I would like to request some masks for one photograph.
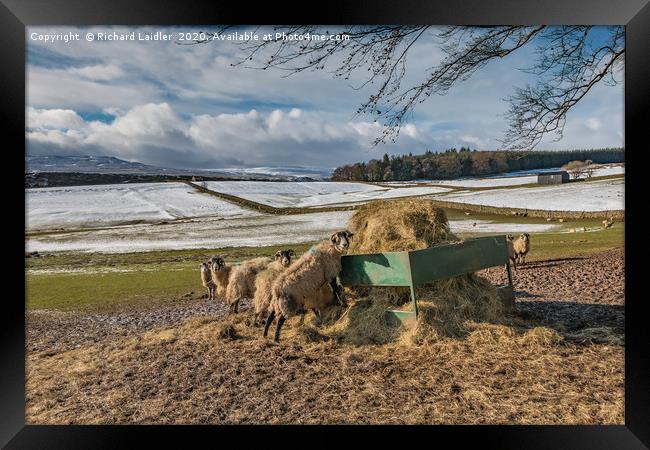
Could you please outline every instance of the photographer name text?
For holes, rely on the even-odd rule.
[[[83,33],[75,32],[53,33],[41,33],[33,32],[28,35],[32,41],[40,41],[46,43],[67,43],[85,40],[89,42],[98,41],[136,41],[153,42],[170,41],[194,43],[209,41],[237,41],[241,42],[250,41],[315,41],[338,40],[349,40],[349,36],[344,34],[318,34],[306,33],[302,34],[281,32],[260,34],[248,32],[214,33],[198,32],[178,32],[168,33],[160,31],[153,32],[135,31],[127,32],[111,31],[105,32],[97,31]]]

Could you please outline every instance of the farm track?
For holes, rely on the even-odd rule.
[[[443,343],[414,347],[340,345],[334,342],[306,342],[288,334],[279,346],[261,338],[261,330],[249,327],[245,303],[237,318],[224,320],[226,307],[191,294],[169,306],[104,314],[63,313],[51,311],[28,311],[27,423],[504,423],[623,423],[624,374],[622,337],[624,320],[624,269],[623,248],[606,252],[557,260],[531,262],[515,271],[518,315],[526,319],[530,327],[546,324],[563,334],[567,344],[539,347],[517,340],[452,339]],[[620,338],[620,343],[579,340],[582,330],[608,329]],[[496,268],[485,275],[494,282],[503,282],[504,270]]]

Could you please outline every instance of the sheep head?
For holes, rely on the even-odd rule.
[[[341,253],[346,253],[349,247],[349,240],[352,238],[353,234],[347,230],[343,230],[345,231],[340,231],[335,233],[331,235],[330,239],[336,250]]]
[[[224,268],[226,265],[225,261],[222,258],[218,257],[214,257],[216,258],[212,258],[212,260],[211,267],[212,271],[217,272]]]
[[[281,265],[286,268],[287,267],[291,264],[292,257],[296,256],[295,255],[294,251],[291,249],[287,250],[281,250],[276,253],[275,256],[276,261],[280,261]]]

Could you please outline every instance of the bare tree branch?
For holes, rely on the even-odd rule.
[[[249,40],[241,44],[244,56],[232,64],[259,70],[274,69],[286,72],[285,77],[306,71],[331,69],[333,76],[349,80],[354,73],[364,73],[364,81],[353,89],[376,85],[375,90],[355,113],[366,115],[383,124],[382,134],[373,141],[374,145],[397,139],[402,125],[412,114],[417,105],[429,99],[432,94],[445,95],[454,86],[467,80],[477,71],[493,61],[502,59],[527,46],[536,46],[535,59],[532,67],[522,69],[536,77],[536,83],[515,90],[506,100],[511,104],[505,116],[509,126],[501,142],[508,149],[531,149],[548,133],[555,133],[557,139],[561,138],[567,114],[597,83],[615,84],[624,60],[624,27],[563,26],[555,27],[543,26],[447,27],[437,31],[428,26],[382,26],[347,26],[339,31],[349,39],[304,41],[279,38],[259,41]],[[407,70],[407,59],[415,43],[426,39],[436,40],[444,57],[432,67],[421,82],[408,86],[403,86]],[[315,26],[284,26],[273,28],[273,33],[298,34],[330,34],[329,30]],[[225,33],[230,27],[221,27],[215,34]]]

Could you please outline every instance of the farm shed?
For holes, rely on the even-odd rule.
[[[541,185],[560,184],[564,183],[569,182],[570,178],[568,172],[564,171],[557,171],[553,172],[538,173],[537,183]]]

